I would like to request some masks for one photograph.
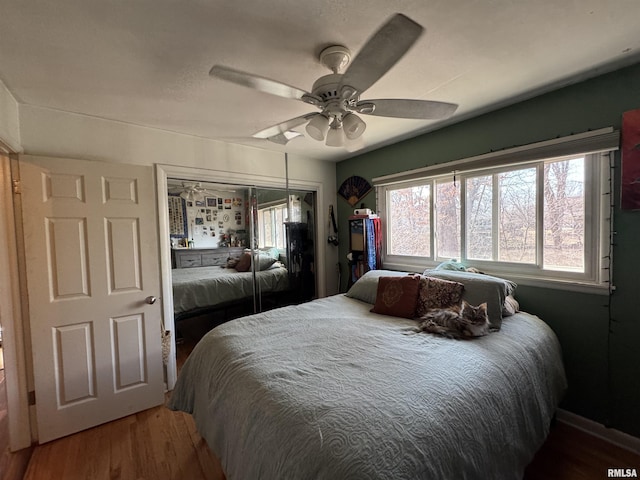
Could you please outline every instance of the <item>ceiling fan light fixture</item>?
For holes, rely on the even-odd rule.
[[[306,131],[309,135],[311,137],[319,141],[323,141],[329,129],[330,120],[326,115],[318,114],[312,118],[309,122],[306,127]]]
[[[326,145],[333,147],[340,147],[344,146],[345,142],[345,135],[344,130],[341,126],[337,125],[338,126],[332,126],[329,130],[327,134]]]
[[[366,128],[366,124],[361,118],[356,115],[352,113],[347,113],[343,118],[342,122],[345,136],[349,139],[352,140],[359,138],[364,132]]]

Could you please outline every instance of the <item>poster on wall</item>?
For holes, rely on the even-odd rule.
[[[169,224],[170,238],[185,238],[187,235],[187,218],[184,201],[181,197],[169,195],[168,198],[168,202]]]
[[[622,157],[621,190],[621,208],[629,210],[640,210],[640,109],[628,111],[623,114],[622,125],[621,153]]]

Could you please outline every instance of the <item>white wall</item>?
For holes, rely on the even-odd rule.
[[[24,152],[28,154],[146,165],[160,164],[194,168],[273,178],[284,186],[285,168],[284,153],[237,145],[86,116],[20,104],[19,112],[21,141]],[[335,266],[337,262],[337,248],[327,246],[328,224],[324,219],[330,205],[336,202],[335,164],[296,156],[289,156],[289,182],[312,182],[320,185],[318,212],[318,259],[324,259],[324,268],[318,269],[324,279],[324,290],[327,296],[338,292],[338,282]],[[214,176],[206,180],[216,181]]]
[[[0,140],[9,147],[13,152],[21,152],[20,141],[19,116],[19,110],[18,103],[2,82],[0,80]]]

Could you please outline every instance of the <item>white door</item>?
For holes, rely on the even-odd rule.
[[[156,207],[152,168],[148,167],[77,160],[23,156],[20,161],[23,219],[39,443],[45,442],[161,404],[164,399],[160,331],[161,305],[149,297],[159,296],[160,289]]]

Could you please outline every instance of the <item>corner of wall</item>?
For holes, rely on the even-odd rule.
[[[6,153],[18,153],[22,152],[20,132],[19,109],[19,105],[15,98],[5,85],[0,80],[0,150],[6,150]]]

